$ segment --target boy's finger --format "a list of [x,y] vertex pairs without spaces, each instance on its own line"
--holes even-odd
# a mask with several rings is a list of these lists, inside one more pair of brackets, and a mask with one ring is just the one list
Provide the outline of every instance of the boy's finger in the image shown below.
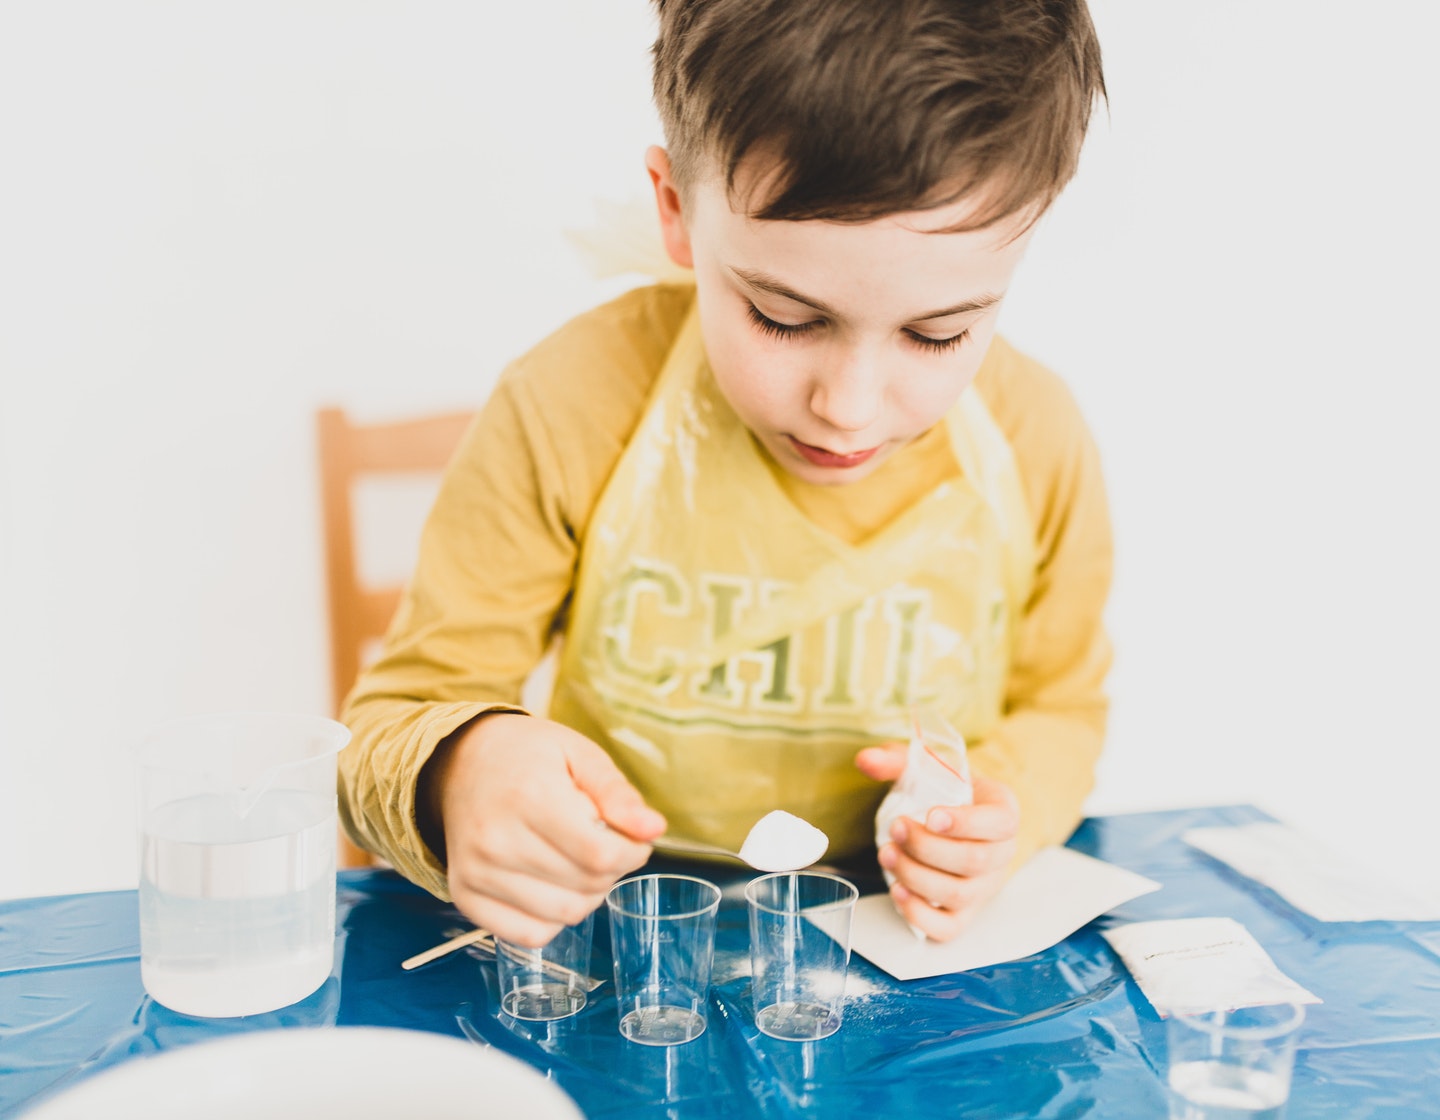
[[490,931],[494,936],[513,943],[533,947],[545,946],[564,926],[562,922],[546,921],[508,903],[487,895],[451,885],[451,893],[456,906],[468,918],[478,926]]
[[895,851],[891,859],[882,862],[895,877],[896,884],[927,902],[930,906],[938,909],[957,910],[962,907],[964,879],[918,862],[902,851]]
[[567,744],[565,751],[567,763],[576,786],[590,798],[603,821],[613,829],[641,843],[648,843],[665,832],[666,822],[663,816],[646,805],[640,794],[628,781],[605,752],[596,745],[583,743]]
[[964,806],[938,806],[929,810],[925,817],[925,827],[935,834],[952,838],[985,841],[1011,840],[1019,830],[1019,815],[1018,802],[1010,788],[1002,783],[977,775],[974,779],[974,803]]
[[[578,923],[604,903],[605,892],[576,890],[563,885],[540,880],[530,876],[505,870],[491,871],[472,884],[477,894],[482,894],[496,907],[507,907],[516,911],[517,916],[512,916],[512,924],[519,925],[518,915],[522,915],[538,925],[565,927]],[[482,921],[491,932],[499,932]],[[501,933],[509,940],[521,940]],[[462,890],[466,883],[461,875]]]
[[580,892],[603,894],[618,878],[644,864],[653,849],[595,821],[593,804],[582,794],[571,789],[568,797],[530,809],[523,832],[516,834],[491,835],[469,851],[476,864],[485,866],[487,877],[511,872]]
[[904,865],[912,862],[948,875],[966,878],[988,874],[1005,869],[1013,858],[1015,846],[1010,840],[997,842],[961,840],[938,836],[924,829],[912,828],[903,843],[894,844],[900,857],[896,865]]
[[653,851],[650,844],[609,825],[603,816],[596,818],[603,808],[582,791],[571,790],[569,798],[558,796],[545,804],[532,807],[527,822],[536,844],[528,848],[523,856],[517,850],[507,862],[510,867],[532,868],[540,877],[565,882],[580,889],[594,889],[596,883],[611,884],[620,876],[644,864]]
[[892,898],[897,909],[909,924],[923,933],[931,940],[940,943],[952,940],[973,921],[973,910],[968,908],[958,911],[949,910],[932,907],[928,902],[897,884],[892,890]]
[[1006,806],[975,804],[966,806],[942,807],[932,808],[926,815],[924,823],[926,829],[938,836],[962,840],[993,842],[1011,840],[1017,835],[1019,824],[1018,812]]
[[908,749],[905,743],[893,743],[861,749],[855,757],[855,766],[870,778],[880,781],[892,781],[898,778],[904,770]]
[[510,870],[585,891],[606,888],[620,876],[642,865],[651,856],[651,846],[605,824],[594,796],[578,786],[562,755],[559,766],[537,776],[531,784],[509,787],[497,811],[495,806],[462,805],[446,823],[451,845],[450,861],[470,859],[477,866]]

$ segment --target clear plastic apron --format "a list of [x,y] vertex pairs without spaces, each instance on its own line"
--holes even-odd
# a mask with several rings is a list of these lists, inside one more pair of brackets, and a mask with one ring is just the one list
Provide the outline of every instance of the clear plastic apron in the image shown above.
[[853,766],[859,747],[907,735],[906,713],[914,706],[935,706],[973,743],[982,740],[1001,715],[1015,619],[1029,596],[1034,538],[1011,450],[976,391],[967,390],[945,420],[960,470],[862,544],[853,546],[809,521],[780,488],[749,433],[714,386],[693,306],[667,359],[638,427],[595,508],[583,545],[550,714],[603,746],[679,838],[738,849],[752,823],[771,809],[784,809],[814,823],[831,837],[830,859],[857,852],[872,842],[873,814],[885,790]]

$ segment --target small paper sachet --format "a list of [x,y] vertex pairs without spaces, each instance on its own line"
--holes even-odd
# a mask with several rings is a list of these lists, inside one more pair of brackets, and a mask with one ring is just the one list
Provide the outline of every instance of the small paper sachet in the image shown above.
[[1440,921],[1440,901],[1402,883],[1393,883],[1375,869],[1348,858],[1319,841],[1281,822],[1257,822],[1241,826],[1196,828],[1183,833],[1183,841],[1227,864],[1242,874],[1274,890],[1296,908],[1322,921]]
[[1162,1019],[1178,1013],[1199,1013],[1288,1002],[1302,1004],[1321,1003],[1320,999],[1283,973],[1244,925],[1229,917],[1152,920],[1115,927],[1103,933]]

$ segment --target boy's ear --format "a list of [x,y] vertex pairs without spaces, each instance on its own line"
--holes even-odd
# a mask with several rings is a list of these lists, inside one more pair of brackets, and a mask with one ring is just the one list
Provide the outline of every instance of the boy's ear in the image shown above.
[[646,151],[645,164],[654,187],[662,237],[668,256],[677,265],[684,268],[693,268],[693,255],[683,212],[681,194],[673,178],[667,151],[657,146],[652,146]]

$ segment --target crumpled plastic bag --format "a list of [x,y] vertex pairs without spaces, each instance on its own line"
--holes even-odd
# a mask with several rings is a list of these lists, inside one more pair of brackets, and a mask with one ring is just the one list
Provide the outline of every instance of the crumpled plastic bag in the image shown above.
[[[963,736],[942,716],[934,711],[912,713],[912,729],[905,768],[877,809],[875,820],[875,836],[877,849],[890,842],[893,822],[903,816],[922,822],[933,807],[967,805],[973,803],[973,786]],[[895,877],[888,869],[883,873],[888,887],[893,885]]]

